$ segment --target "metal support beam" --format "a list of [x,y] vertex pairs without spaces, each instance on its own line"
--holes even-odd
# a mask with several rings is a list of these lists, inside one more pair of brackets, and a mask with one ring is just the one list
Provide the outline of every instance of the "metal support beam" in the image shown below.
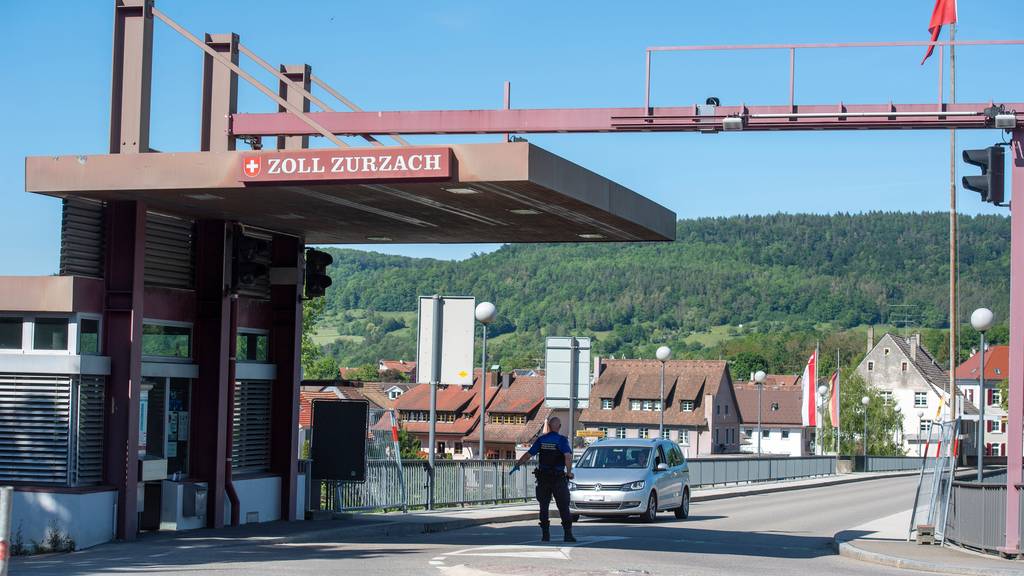
[[[310,99],[304,94],[308,94],[311,86],[311,67],[307,65],[282,65],[279,72],[286,78],[279,81],[279,96],[295,107],[301,109],[303,113],[310,113]],[[298,136],[279,137],[277,143],[277,149],[307,149],[309,144],[308,135]],[[285,112],[284,106],[279,106],[279,112]],[[294,89],[293,85],[300,86],[301,90]]]
[[[237,112],[238,77],[233,70],[223,65],[208,54],[204,53],[202,95],[201,151],[212,151],[219,152],[236,150],[235,140],[230,132],[230,117]],[[239,57],[239,35],[231,34],[205,34],[205,43],[224,58],[237,65]]]
[[271,472],[281,477],[281,519],[296,520],[296,500],[299,384],[301,379],[300,357],[302,324],[302,283],[304,260],[303,255],[304,245],[301,240],[292,236],[274,235],[272,242],[272,267],[296,270],[296,276],[283,283],[274,283],[271,287],[272,326],[270,335],[271,357],[277,367],[277,376],[272,388],[271,430]]
[[[648,114],[641,108],[524,109],[349,112],[313,112],[306,115],[334,134],[475,134],[650,131],[695,132],[720,132],[727,117],[742,117],[744,131],[802,130],[909,129],[993,129],[992,119],[984,113],[993,103],[949,104],[941,108],[934,103],[924,104],[847,104],[801,105],[796,113],[788,104],[763,106],[717,106],[714,116],[701,116],[695,106],[655,108]],[[288,136],[316,134],[307,123],[292,114],[236,114],[233,118],[233,130],[236,135]],[[1024,103],[1005,103],[1006,109],[1019,111],[1018,126],[1024,128]]]
[[[1006,488],[1005,552],[1009,554],[1021,553],[1020,530],[1020,495],[1017,486],[1022,483],[1022,466],[1024,462],[1022,439],[1024,431],[1024,344],[1024,128],[1013,131],[1011,146],[1011,262],[1010,305],[1010,363],[1008,396],[1009,400],[1007,435],[1008,458]],[[1016,193],[1022,193],[1022,202],[1016,202]],[[979,421],[979,434],[984,434],[984,428]],[[985,402],[984,390],[979,401]]]
[[231,457],[226,450],[226,437],[228,406],[232,399],[228,398],[228,371],[230,339],[230,304],[228,296],[230,251],[229,224],[222,220],[201,220],[196,223],[196,317],[194,354],[198,368],[198,380],[192,390],[192,437],[203,441],[192,443],[190,458],[190,476],[208,483],[206,522],[208,528],[224,527],[225,460]]
[[153,0],[115,0],[110,129],[110,153],[136,153],[149,151],[149,140],[153,39]]
[[143,303],[143,281],[146,217],[145,204],[133,201],[112,201],[106,205],[106,235],[104,339],[104,351],[110,358],[110,374],[106,384],[104,454],[104,481],[117,489],[116,537],[125,540],[136,539],[138,523],[138,445],[142,343]]

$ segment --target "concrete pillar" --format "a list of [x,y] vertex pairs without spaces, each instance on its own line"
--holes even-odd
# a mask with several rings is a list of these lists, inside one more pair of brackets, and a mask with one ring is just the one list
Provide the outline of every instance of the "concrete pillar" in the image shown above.
[[110,153],[136,153],[149,152],[150,105],[152,66],[153,22],[153,0],[115,0],[110,136]]
[[196,297],[197,307],[194,331],[194,357],[198,366],[198,379],[193,388],[191,433],[190,476],[208,482],[206,526],[216,528],[224,526],[225,464],[228,457],[226,435],[229,403],[228,392],[228,366],[230,323],[230,308],[228,294],[230,275],[229,224],[222,220],[201,220],[196,223]]
[[[279,71],[290,80],[301,86],[307,93],[311,90],[311,67],[307,65],[281,65]],[[292,89],[288,83],[281,81],[279,85],[279,95],[290,103],[298,107],[304,112],[310,112],[310,102],[301,92]],[[308,148],[309,136],[286,136],[278,138],[277,149],[303,149]],[[287,110],[279,106],[279,112],[286,112]]]
[[117,489],[116,538],[132,540],[137,536],[138,442],[142,346],[143,300],[143,279],[145,244],[146,211],[143,203],[131,201],[112,201],[106,207],[105,309],[103,329],[105,354],[110,357],[111,371],[107,380],[104,449],[104,480]]
[[271,294],[272,324],[270,339],[272,359],[277,367],[277,376],[272,389],[271,430],[271,473],[281,476],[281,516],[284,521],[297,519],[296,504],[296,483],[298,448],[298,425],[299,387],[301,379],[301,368],[300,357],[301,350],[304,242],[294,236],[274,235],[272,243],[272,277]]
[[[204,53],[202,96],[201,150],[218,152],[235,150],[235,140],[230,133],[230,116],[237,111],[238,75],[209,55]],[[235,34],[205,34],[205,43],[237,66],[239,58],[239,36]]]

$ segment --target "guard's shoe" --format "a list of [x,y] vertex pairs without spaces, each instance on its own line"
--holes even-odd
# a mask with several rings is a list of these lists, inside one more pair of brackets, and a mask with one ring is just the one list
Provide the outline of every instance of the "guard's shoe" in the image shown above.
[[548,524],[541,523],[540,526],[542,530],[542,534],[541,539],[542,542],[550,542],[550,529]]
[[572,533],[571,528],[565,528],[564,533],[563,542],[577,542],[577,540]]

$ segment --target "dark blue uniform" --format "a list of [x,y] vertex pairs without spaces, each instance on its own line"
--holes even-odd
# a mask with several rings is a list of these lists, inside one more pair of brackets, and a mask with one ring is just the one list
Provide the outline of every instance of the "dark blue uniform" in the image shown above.
[[539,463],[535,474],[537,478],[536,497],[540,505],[540,524],[546,530],[549,523],[549,508],[550,502],[553,496],[564,528],[570,535],[572,521],[569,506],[569,499],[568,480],[565,473],[565,454],[571,454],[572,450],[567,438],[555,432],[550,432],[539,437],[530,448],[529,453],[538,456]]

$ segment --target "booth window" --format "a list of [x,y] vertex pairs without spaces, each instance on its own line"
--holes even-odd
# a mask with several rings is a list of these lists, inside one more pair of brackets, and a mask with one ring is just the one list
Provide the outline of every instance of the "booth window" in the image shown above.
[[236,356],[238,361],[251,362],[267,362],[269,358],[268,352],[269,346],[269,335],[264,333],[244,332],[240,332],[237,337],[237,349]]
[[142,340],[144,356],[187,359],[191,357],[191,350],[192,328],[188,326],[148,323],[144,323]]
[[0,317],[0,349],[20,349],[23,347],[22,338],[22,329],[23,319],[19,317]]
[[237,382],[235,386],[232,449],[232,469],[237,473],[259,473],[268,471],[270,467],[271,411],[272,381],[253,380]]
[[80,318],[78,325],[79,339],[78,350],[78,354],[83,355],[96,355],[100,354],[99,336],[99,319]]
[[38,350],[67,350],[68,346],[68,328],[69,322],[68,318],[56,318],[40,317],[35,319],[34,326],[33,349]]

